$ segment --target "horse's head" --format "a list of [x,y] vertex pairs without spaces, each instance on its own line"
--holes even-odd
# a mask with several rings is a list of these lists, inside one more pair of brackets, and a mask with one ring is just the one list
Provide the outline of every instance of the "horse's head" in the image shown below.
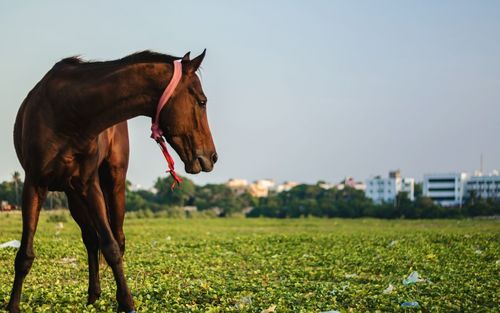
[[169,103],[162,111],[160,115],[160,127],[164,130],[164,135],[168,142],[176,151],[185,165],[186,172],[193,174],[199,173],[201,171],[210,172],[218,158],[210,130],[207,117],[207,98],[203,91],[200,80],[196,72],[201,64],[205,55],[205,50],[202,54],[192,60],[189,59],[189,52],[182,58],[182,77]]

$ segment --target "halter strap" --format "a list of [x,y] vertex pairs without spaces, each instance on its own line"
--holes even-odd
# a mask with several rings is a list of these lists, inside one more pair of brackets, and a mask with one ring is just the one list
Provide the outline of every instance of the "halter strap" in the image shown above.
[[182,76],[182,65],[181,60],[175,60],[173,63],[174,67],[173,70],[173,75],[171,79],[163,93],[158,103],[155,117],[154,117],[151,128],[152,132],[151,137],[153,139],[158,143],[167,162],[169,168],[166,172],[171,174],[174,180],[171,186],[172,191],[176,184],[181,184],[182,180],[176,173],[174,167],[174,161],[167,149],[166,143],[163,137],[163,132],[159,125],[160,112],[167,103],[172,95],[180,80]]

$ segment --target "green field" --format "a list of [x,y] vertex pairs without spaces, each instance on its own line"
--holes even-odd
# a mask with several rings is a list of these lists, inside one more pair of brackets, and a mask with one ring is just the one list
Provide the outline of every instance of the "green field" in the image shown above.
[[[276,305],[275,312],[316,312],[338,310],[342,312],[405,311],[441,312],[460,311],[476,312],[500,311],[500,222],[488,220],[404,220],[390,221],[366,219],[349,220],[339,219],[299,219],[295,220],[257,219],[185,219],[147,218],[149,219],[126,219],[127,250],[125,258],[126,274],[139,312],[258,312]],[[94,306],[86,306],[87,274],[86,253],[76,224],[69,218],[61,230],[47,213],[42,213],[35,241],[37,257],[25,284],[21,306],[22,312],[116,312],[115,285],[110,268],[101,265],[103,295]],[[0,249],[0,308],[5,310],[13,278],[13,262],[16,250],[12,248]],[[0,215],[0,243],[19,238],[21,229],[20,214],[4,214]],[[401,281],[416,270],[424,280],[405,286]],[[421,309],[403,309],[400,304],[406,301],[417,301]],[[390,283],[394,287],[391,293],[383,293]]]

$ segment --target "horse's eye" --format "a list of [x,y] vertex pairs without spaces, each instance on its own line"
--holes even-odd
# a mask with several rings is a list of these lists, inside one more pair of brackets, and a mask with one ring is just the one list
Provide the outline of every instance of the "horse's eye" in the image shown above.
[[199,100],[198,103],[200,106],[205,107],[207,103],[207,101],[205,100]]

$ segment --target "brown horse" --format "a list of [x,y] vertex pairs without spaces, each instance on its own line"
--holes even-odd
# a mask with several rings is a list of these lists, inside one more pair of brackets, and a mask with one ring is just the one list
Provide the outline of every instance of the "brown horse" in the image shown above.
[[184,164],[187,172],[196,174],[202,171],[211,171],[217,156],[208,124],[206,112],[207,100],[196,72],[205,56],[205,51],[199,56],[190,61],[188,52],[182,59],[153,52],[145,51],[112,61],[104,62],[86,62],[74,57],[65,59],[57,63],[30,92],[19,109],[14,128],[14,141],[17,155],[25,171],[25,181],[22,199],[23,231],[21,245],[15,260],[15,278],[8,308],[10,312],[18,312],[23,281],[31,268],[34,259],[33,240],[37,225],[40,209],[48,190],[64,191],[67,195],[70,212],[81,229],[82,237],[88,253],[89,275],[88,304],[94,303],[100,294],[98,255],[99,249],[112,269],[117,286],[116,297],[121,311],[132,312],[136,310],[124,276],[122,259],[125,248],[125,237],[122,229],[125,210],[125,183],[129,152],[128,133],[126,120],[141,115],[154,117],[158,101],[173,74],[173,62],[181,59],[182,77],[167,105],[160,113],[159,124],[168,143],[176,150]]

